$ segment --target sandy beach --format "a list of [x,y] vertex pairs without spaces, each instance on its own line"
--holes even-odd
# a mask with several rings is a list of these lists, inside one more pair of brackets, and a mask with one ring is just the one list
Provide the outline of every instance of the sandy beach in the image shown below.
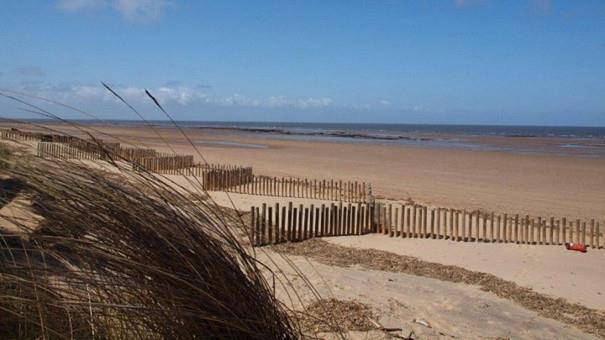
[[[221,130],[185,129],[185,133],[196,146],[196,151],[177,129],[94,125],[92,129],[100,138],[154,148],[162,151],[193,155],[199,161],[253,166],[255,174],[271,176],[292,176],[323,179],[369,181],[377,199],[398,202],[411,199],[421,203],[448,207],[534,215],[602,220],[605,203],[605,159],[546,154],[533,155],[511,152],[499,152],[413,146],[286,140],[260,134]],[[403,327],[403,333],[412,331],[422,337],[481,337],[546,338],[558,337],[593,338],[555,318],[486,291],[482,287],[449,279],[441,280],[425,276],[398,272],[394,269],[366,267],[352,263],[350,267],[319,261],[314,257],[293,255],[292,259],[322,296],[361,301],[380,313],[379,322],[386,327]],[[346,247],[359,252],[378,251],[398,256],[418,259],[427,267],[445,265],[480,274],[485,273],[554,300],[559,299],[582,308],[588,307],[595,313],[605,310],[605,293],[600,284],[605,251],[592,249],[586,254],[566,251],[563,246],[536,246],[419,239],[390,238],[380,234],[324,238],[329,246],[322,250],[331,256],[339,256],[332,247]],[[210,192],[211,199],[221,206],[235,208],[244,218],[253,206],[290,202],[289,198],[219,192]],[[177,175],[166,175],[167,179],[183,188],[194,189],[190,179]],[[284,273],[300,288],[302,299],[310,299],[296,273]],[[61,125],[52,125],[53,129],[82,136],[82,131]],[[293,199],[298,204],[329,204],[333,202],[308,199]],[[524,143],[519,137],[511,141],[494,138],[489,143]],[[273,248],[261,248],[259,254],[273,254]],[[417,324],[417,319],[430,321],[431,327]],[[544,140],[545,148],[554,141]],[[361,332],[358,337],[374,336]],[[492,325],[488,331],[483,327],[486,323]],[[527,142],[535,144],[540,140],[532,139]]]
[[[512,281],[541,293],[556,297],[561,297],[571,302],[581,304],[591,308],[605,310],[605,291],[600,281],[605,275],[605,269],[602,265],[605,261],[605,250],[592,250],[585,254],[567,251],[564,247],[466,242],[458,242],[450,240],[416,239],[393,237],[380,234],[369,234],[361,236],[328,237],[323,239],[333,244],[360,249],[376,249],[400,255],[413,256],[425,261],[462,267],[473,271],[489,273],[501,278]],[[259,203],[259,198],[255,196],[214,192],[210,194],[214,201],[221,206],[235,206],[238,210],[245,211]],[[260,200],[270,206],[276,203],[285,204],[287,199],[276,197],[265,197]],[[330,201],[322,201],[307,199],[296,199],[296,202],[304,205],[323,203],[329,205]]]
[[[605,203],[605,159],[543,154],[527,154],[510,152],[462,150],[458,149],[394,145],[358,144],[349,143],[285,140],[270,138],[266,135],[237,131],[184,128],[185,133],[194,143],[205,160],[211,162],[252,166],[257,174],[272,176],[292,176],[323,179],[337,179],[370,182],[376,197],[396,200],[409,199],[428,204],[461,209],[481,209],[503,213],[537,216],[547,216],[588,219],[603,219]],[[119,139],[169,152],[194,155],[196,159],[202,158],[176,128],[131,127],[94,125],[94,130]],[[544,138],[471,137],[496,145],[513,144],[549,147],[557,141]],[[58,130],[81,134],[72,127],[52,126]]]
[[0,56],[0,339],[318,339],[327,340],[448,339],[605,339],[605,36],[605,1],[490,1],[486,0],[408,1],[323,1],[51,0],[41,6],[32,1],[5,1],[0,16],[3,52]]

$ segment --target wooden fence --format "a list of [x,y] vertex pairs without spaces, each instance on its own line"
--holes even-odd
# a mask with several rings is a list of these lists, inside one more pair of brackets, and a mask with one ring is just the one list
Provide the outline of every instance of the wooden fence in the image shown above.
[[14,128],[8,129],[0,129],[0,138],[8,140],[31,141],[57,142],[60,143],[68,143],[72,141],[78,137],[75,137],[57,134],[49,134],[36,132],[22,131],[18,129]]
[[[126,148],[116,145],[117,154],[133,163],[133,170],[145,170],[153,173],[197,176],[202,178],[203,185],[211,190],[222,190],[219,188],[230,188],[237,185],[242,185],[253,178],[251,167],[245,167],[229,165],[211,164],[195,164],[193,155],[170,155],[158,152],[152,149],[136,148]],[[38,142],[37,147],[37,155],[44,158],[82,159],[93,160],[106,159],[106,154],[99,145],[95,146],[90,141],[82,140],[76,140],[69,143],[58,143]],[[150,157],[147,155],[156,155]],[[107,150],[111,154],[111,150]]]
[[242,188],[252,181],[254,178],[252,167],[233,166],[211,165],[205,165],[194,169],[194,174],[197,170],[197,175],[203,177],[202,182],[206,190],[213,191],[221,190],[228,191],[233,191],[237,192],[237,188]]
[[128,161],[135,162],[145,158],[155,157],[159,156],[157,151],[154,149],[144,148],[120,147],[117,152],[117,156]]
[[377,211],[377,232],[386,234],[392,237],[407,237],[441,239],[472,242],[487,242],[529,244],[560,245],[569,242],[578,242],[594,248],[602,247],[604,241],[600,223],[593,220],[587,221],[550,218],[503,214],[487,213],[480,211],[468,211],[424,206],[420,205],[404,205],[381,204]]
[[79,159],[96,160],[102,159],[102,156],[100,152],[92,152],[84,151],[80,148],[74,147],[68,144],[62,143],[38,142],[36,151],[38,156],[45,158]]
[[[120,159],[116,155],[128,160],[135,162],[139,162],[146,159],[141,157],[144,155],[152,155],[157,158],[182,157],[187,156],[169,156],[165,154],[158,153],[152,149],[130,148],[120,147],[119,143],[113,143],[101,144],[104,142],[98,142],[76,138],[74,138],[65,143],[53,142],[37,142],[37,155],[46,158],[83,159],[94,159],[92,160],[105,159],[107,154],[117,160]],[[160,162],[162,165],[167,164],[175,165],[181,162],[173,162],[167,161],[165,162]],[[155,165],[152,161],[144,164]]]
[[[365,202],[369,197],[369,186],[366,182],[348,181],[324,180],[260,176],[253,176],[253,178],[249,181],[234,185],[218,186],[217,189],[236,193],[258,195],[297,198],[303,198],[329,200],[348,202]],[[222,181],[220,177],[215,180]]]
[[357,182],[337,180],[322,180],[298,178],[283,178],[253,175],[252,167],[231,166],[212,164],[195,164],[193,155],[176,155],[159,152],[150,148],[123,147],[118,143],[110,143],[99,140],[88,140],[72,136],[37,133],[13,129],[0,129],[0,138],[16,140],[29,140],[40,141],[37,150],[38,155],[42,157],[55,157],[69,159],[87,159],[96,160],[111,157],[118,160],[122,159],[134,163],[135,170],[144,169],[153,173],[166,174],[180,174],[201,177],[204,187],[208,190],[214,191],[219,190],[243,194],[318,199],[351,202],[365,202],[368,198],[369,185],[364,182]]
[[[79,149],[84,152],[96,154],[101,153],[101,149],[108,151],[111,155],[131,161],[136,161],[143,158],[167,156],[168,154],[159,153],[155,149],[145,148],[139,148],[121,147],[119,143],[111,143],[96,139],[94,140],[89,140],[73,136],[57,134],[52,134],[24,131],[14,128],[10,129],[0,129],[0,138],[8,140],[36,141],[50,143],[60,143],[69,144],[71,147]],[[61,152],[59,147],[54,147],[55,157],[57,157]],[[82,155],[82,159],[90,159],[90,155]],[[50,150],[50,147],[43,147],[43,150]]]
[[[486,213],[479,211],[467,211],[408,204],[397,205],[377,203],[373,206],[365,204],[347,206],[344,214],[358,214],[360,208],[368,215],[360,220],[368,222],[360,229],[362,233],[373,232],[385,234],[391,237],[412,238],[441,239],[470,242],[514,243],[519,244],[560,245],[570,242],[582,243],[593,248],[603,248],[605,244],[604,232],[601,228],[601,223],[594,220],[587,221],[537,217],[504,214]],[[282,230],[284,223],[270,210],[266,211],[264,204],[262,208],[252,207],[252,228],[254,245],[261,245],[289,241],[299,241],[312,237],[325,236],[358,235],[358,219],[338,219],[336,232],[325,234],[312,232],[305,237],[275,237],[275,229]],[[298,211],[293,212],[294,216],[299,215],[298,224],[286,223],[286,230],[297,230],[302,226],[304,230],[311,228],[322,228],[324,223],[333,224],[322,221],[311,226],[306,220],[301,222],[301,205]],[[337,214],[343,214],[338,209],[344,209],[338,205]]]
[[251,219],[250,238],[255,246],[292,241],[300,241],[315,237],[355,235],[365,234],[375,229],[372,218],[373,214],[373,206],[365,203],[347,204],[342,203],[317,206],[303,206],[302,204],[297,207],[290,202],[287,206],[280,206],[278,202],[274,207],[264,204],[260,207],[251,207]]
[[115,142],[107,142],[98,139],[90,140],[75,138],[66,144],[79,149],[83,151],[92,153],[113,155],[119,152],[120,147],[120,143]]
[[150,149],[128,148],[120,147],[118,143],[109,143],[107,148],[91,141],[79,139],[73,139],[66,143],[50,142],[37,142],[37,156],[45,158],[83,159],[96,160],[105,159],[109,156],[117,160],[121,158],[134,162],[141,161],[140,156],[150,154],[147,150],[152,150],[154,155],[158,155],[154,150]]
[[194,159],[192,155],[161,155],[161,156],[141,158],[135,162],[135,169],[144,169],[150,172],[165,174],[182,174],[184,169],[186,170],[194,166]]

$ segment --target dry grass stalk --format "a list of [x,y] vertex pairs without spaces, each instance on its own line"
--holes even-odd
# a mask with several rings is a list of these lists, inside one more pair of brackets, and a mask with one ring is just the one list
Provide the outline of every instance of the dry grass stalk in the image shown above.
[[[370,307],[358,301],[347,301],[331,298],[329,299],[321,300],[306,306],[305,313],[300,313],[297,315],[301,322],[303,329],[316,333],[319,332],[333,332],[342,330],[353,331],[366,331],[378,329],[371,320],[376,318],[375,314]],[[338,325],[340,329],[335,329],[333,325]],[[325,322],[328,320],[332,322]]]
[[[173,189],[165,182],[150,174],[127,171],[111,175],[76,162],[33,158],[26,161],[1,160],[12,165],[2,171],[3,178],[10,178],[22,184],[23,188],[18,195],[26,195],[33,203],[31,208],[45,219],[35,228],[28,227],[21,221],[11,221],[21,226],[22,234],[10,234],[0,229],[0,338],[106,338],[115,339],[136,338],[155,339],[230,338],[287,339],[296,337],[300,334],[296,325],[292,323],[280,302],[276,300],[256,261],[243,247],[212,204],[196,193],[182,193]],[[199,205],[187,204],[192,196],[198,197]],[[3,203],[9,203],[10,198],[6,195]]]

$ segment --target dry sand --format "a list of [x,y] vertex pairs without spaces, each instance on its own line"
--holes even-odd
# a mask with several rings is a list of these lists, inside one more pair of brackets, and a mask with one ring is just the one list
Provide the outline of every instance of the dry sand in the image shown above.
[[343,237],[325,238],[326,241],[341,245],[364,249],[374,249],[386,251],[401,255],[413,256],[425,261],[458,266],[474,271],[489,273],[506,280],[512,281],[522,286],[529,287],[537,292],[564,298],[571,302],[576,302],[588,307],[605,310],[605,287],[602,282],[605,277],[605,250],[597,250],[581,253],[568,251],[562,246],[534,246],[509,244],[468,243],[443,240],[435,240],[390,238],[383,235],[372,234],[356,237]]
[[[392,238],[377,234],[351,237],[333,237],[324,239],[335,244],[363,249],[374,249],[388,251],[396,254],[412,256],[431,262],[457,266],[471,270],[493,274],[506,280],[512,281],[541,293],[564,298],[571,302],[576,302],[588,307],[605,310],[605,287],[602,282],[605,277],[605,249],[591,249],[586,253],[568,251],[562,246],[550,246],[461,242],[446,240]],[[228,207],[234,207],[241,211],[249,211],[250,207],[264,202],[271,206],[276,203],[287,204],[288,199],[276,197],[262,197],[238,194],[228,194],[221,192],[214,192],[210,194],[217,204]],[[296,202],[304,205],[328,203],[332,202],[297,198]]]
[[[333,297],[343,300],[357,300],[369,305],[378,315],[378,320],[385,328],[402,328],[401,332],[394,333],[400,336],[408,336],[412,330],[419,339],[443,339],[454,338],[469,339],[490,338],[533,339],[594,339],[597,338],[557,321],[542,317],[535,312],[529,311],[510,301],[496,297],[473,286],[399,273],[369,270],[358,268],[345,268],[325,265],[299,256],[290,256],[294,263],[323,297]],[[313,302],[313,296],[303,281],[278,257],[272,256],[296,288],[305,303]],[[388,338],[376,332],[364,333],[357,332],[350,338],[365,339],[375,339]],[[284,289],[278,289],[278,296],[284,301],[290,301]],[[430,323],[430,328],[413,321],[420,320]]]

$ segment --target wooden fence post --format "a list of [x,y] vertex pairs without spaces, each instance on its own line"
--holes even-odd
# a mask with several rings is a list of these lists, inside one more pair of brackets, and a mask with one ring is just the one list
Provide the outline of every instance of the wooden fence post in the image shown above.
[[386,227],[384,231],[385,234],[391,234],[391,224],[392,208],[392,204],[389,204],[388,207],[387,212],[385,215],[385,221]]
[[266,203],[263,203],[262,205],[261,222],[262,220],[261,229],[261,242],[264,246],[266,238],[266,227],[267,229],[266,220],[267,219],[266,208],[267,208]]
[[250,216],[250,223],[249,236],[250,242],[252,246],[256,246],[258,245],[257,241],[256,224],[255,211],[255,207],[251,207]]
[[304,210],[304,222],[302,230],[302,239],[304,240],[308,238],[309,226],[309,209],[305,207]]
[[329,235],[332,236],[336,236],[338,235],[337,231],[338,223],[337,219],[338,215],[337,210],[337,206],[333,203],[331,203],[330,208],[330,230]]
[[342,201],[339,201],[339,204],[334,206],[335,212],[334,218],[335,222],[334,232],[334,236],[340,236],[341,234],[342,214]]
[[287,238],[288,242],[292,242],[292,232],[293,228],[294,220],[292,217],[293,212],[292,207],[292,202],[288,202],[288,228],[286,232],[286,240]]
[[304,216],[304,208],[302,204],[300,204],[299,207],[298,226],[297,233],[298,241],[302,241],[303,239],[303,232],[304,224],[303,226]]
[[262,236],[261,219],[260,212],[258,207],[255,208],[256,226],[256,232],[257,244],[258,246],[262,246],[263,245],[262,240],[263,240]]
[[320,228],[319,235],[322,237],[326,235],[327,225],[328,220],[326,215],[326,211],[325,204],[322,203],[320,210],[321,215],[320,220]]
[[441,226],[441,208],[436,208],[436,214],[435,218],[436,226],[436,234],[434,238],[439,239],[444,238],[441,236],[443,236],[442,232],[443,228]]
[[295,206],[293,209],[292,224],[292,231],[291,229],[292,235],[292,241],[297,242],[295,241],[299,241],[298,235],[298,231],[300,228],[300,226],[298,222],[298,210]]
[[595,221],[593,218],[590,223],[590,244],[591,248],[595,248],[595,240],[594,233]]
[[269,244],[273,244],[273,225],[272,212],[272,208],[270,205],[268,208],[267,222],[268,236],[268,242]]
[[280,207],[279,203],[275,203],[275,235],[276,233],[275,240],[275,244],[280,243],[282,238],[280,225]]
[[321,232],[320,217],[320,209],[321,208],[317,207],[315,209],[315,218],[314,233],[314,237],[316,237],[321,236]]
[[281,215],[280,234],[280,242],[283,242],[287,240],[286,235],[286,220],[287,222],[286,215],[287,213],[286,206],[283,206],[281,209]]
[[[603,244],[605,240],[605,234],[603,238],[603,241],[600,242],[601,234],[600,223],[598,222],[596,222],[596,240],[597,248],[603,248]],[[605,223],[604,224],[605,226]]]
[[394,237],[392,236],[396,237],[400,234],[397,233],[399,232],[400,220],[399,207],[395,207],[395,211],[393,231],[392,235],[389,236]]
[[405,203],[401,205],[402,216],[401,217],[401,232],[402,230],[401,236],[402,238],[409,237],[407,228],[407,224],[409,224],[409,218],[408,220],[409,215],[407,211],[407,206]]

